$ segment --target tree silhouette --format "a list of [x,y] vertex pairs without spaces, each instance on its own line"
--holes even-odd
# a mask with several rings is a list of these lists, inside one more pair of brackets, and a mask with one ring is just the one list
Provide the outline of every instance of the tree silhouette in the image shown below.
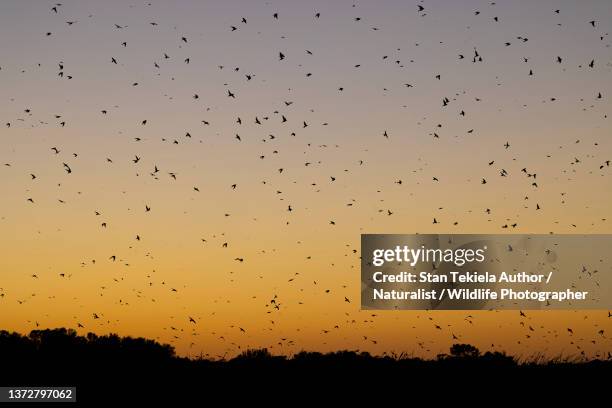
[[469,344],[453,344],[450,349],[450,353],[452,357],[459,358],[472,358],[474,359],[480,357],[480,351],[476,347]]

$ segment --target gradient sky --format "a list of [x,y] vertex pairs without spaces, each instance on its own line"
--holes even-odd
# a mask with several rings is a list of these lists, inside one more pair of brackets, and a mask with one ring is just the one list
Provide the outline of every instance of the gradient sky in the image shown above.
[[448,349],[454,335],[464,342],[526,356],[538,353],[603,355],[612,349],[606,333],[612,330],[608,312],[528,312],[524,319],[516,312],[360,312],[359,242],[361,233],[610,233],[612,139],[611,134],[612,57],[610,36],[611,1],[376,1],[364,2],[336,1],[178,1],[174,2],[64,1],[53,11],[54,2],[28,1],[0,2],[0,214],[1,328],[26,332],[37,327],[79,327],[77,331],[144,336],[173,344],[184,355],[230,356],[248,347],[268,347],[275,353],[343,348],[433,356]]

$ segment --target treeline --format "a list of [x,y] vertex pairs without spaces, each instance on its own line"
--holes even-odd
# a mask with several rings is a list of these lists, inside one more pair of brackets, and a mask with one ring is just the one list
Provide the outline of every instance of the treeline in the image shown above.
[[311,387],[314,381],[318,387],[327,387],[339,381],[359,381],[366,378],[370,381],[406,381],[431,387],[431,379],[442,381],[466,381],[472,378],[487,380],[502,376],[517,376],[524,380],[533,374],[540,378],[541,374],[548,378],[569,373],[578,374],[583,378],[602,371],[611,372],[612,360],[592,360],[562,359],[522,362],[502,352],[481,352],[474,346],[467,344],[454,344],[447,354],[438,355],[436,359],[426,360],[409,356],[374,356],[366,352],[344,351],[325,353],[302,351],[290,357],[273,355],[266,349],[247,350],[230,360],[190,359],[178,356],[172,346],[141,338],[121,337],[114,334],[101,336],[91,333],[81,337],[73,329],[60,329],[33,330],[28,336],[0,330],[0,386],[50,385],[77,386],[77,394],[82,398],[108,399],[110,395],[130,396],[137,399],[139,394],[153,390],[158,393],[186,392],[192,393],[202,388],[213,389],[234,385],[246,388],[272,384]]

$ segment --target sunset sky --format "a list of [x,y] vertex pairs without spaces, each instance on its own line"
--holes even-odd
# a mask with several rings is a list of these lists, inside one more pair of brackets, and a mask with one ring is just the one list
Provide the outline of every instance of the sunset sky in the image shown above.
[[268,347],[274,353],[290,354],[302,350],[360,349],[376,353],[404,352],[430,357],[447,350],[455,340],[522,356],[572,354],[603,355],[611,351],[612,321],[607,311],[519,312],[360,311],[360,233],[611,233],[612,161],[612,3],[608,1],[266,1],[75,1],[48,2],[24,0],[0,2],[0,247],[0,329],[28,332],[34,328],[67,327],[89,332],[142,336],[173,344],[181,355],[231,356],[249,347]]

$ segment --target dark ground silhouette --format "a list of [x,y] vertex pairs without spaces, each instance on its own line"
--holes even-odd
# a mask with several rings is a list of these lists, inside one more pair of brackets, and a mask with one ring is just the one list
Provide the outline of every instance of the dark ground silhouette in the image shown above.
[[[198,398],[230,389],[224,398],[259,398],[275,395],[279,388],[298,390],[306,397],[323,390],[357,395],[383,393],[377,385],[384,385],[389,389],[423,390],[428,389],[444,390],[462,384],[509,384],[502,381],[516,381],[519,387],[540,384],[545,380],[560,379],[575,387],[576,382],[593,378],[601,373],[612,374],[612,361],[593,360],[589,361],[567,360],[518,362],[512,357],[500,352],[481,353],[476,347],[466,344],[454,344],[448,353],[431,360],[408,357],[377,357],[365,352],[341,351],[331,353],[301,352],[291,357],[271,355],[266,349],[248,350],[234,358],[225,361],[186,358],[177,356],[172,346],[141,338],[121,337],[113,334],[101,336],[91,333],[80,337],[74,330],[61,328],[32,331],[28,336],[0,330],[0,386],[77,386],[77,401],[116,401],[124,399]],[[352,384],[346,389],[340,384]]]

